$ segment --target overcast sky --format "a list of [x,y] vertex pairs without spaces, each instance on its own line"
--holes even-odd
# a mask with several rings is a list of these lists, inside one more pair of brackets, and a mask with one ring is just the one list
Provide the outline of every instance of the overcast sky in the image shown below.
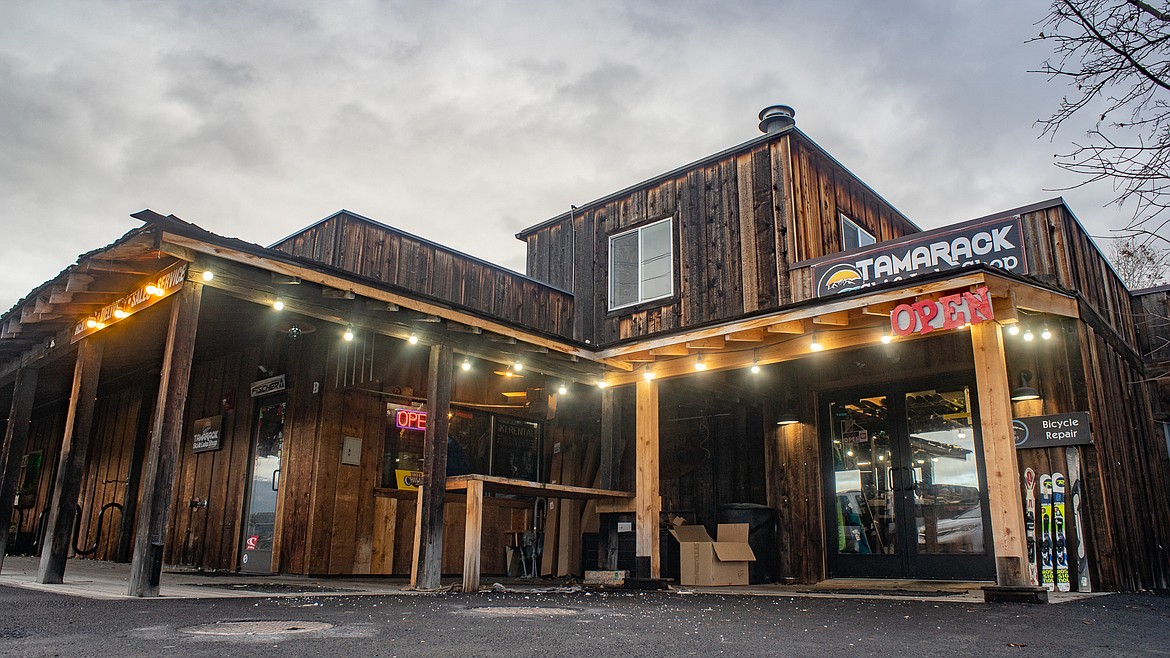
[[1029,71],[1050,55],[1046,44],[1025,44],[1047,11],[1044,0],[1012,2],[732,2],[522,2],[207,0],[197,2],[4,0],[0,7],[0,311],[88,251],[140,224],[127,215],[145,208],[183,218],[217,233],[268,245],[342,207],[523,272],[525,251],[513,233],[577,205],[757,136],[756,112],[773,102],[793,105],[799,127],[923,228],[929,228],[1063,195],[1090,230],[1100,236],[1123,223],[1126,212],[1103,207],[1111,197],[1109,186],[1056,193],[1077,179],[1053,166],[1051,156],[1081,134],[1073,130],[1042,140],[1034,121],[1052,110],[1066,89]]

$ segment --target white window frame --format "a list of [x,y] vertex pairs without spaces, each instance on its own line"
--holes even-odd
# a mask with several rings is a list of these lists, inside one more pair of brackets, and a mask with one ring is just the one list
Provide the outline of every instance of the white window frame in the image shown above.
[[[673,216],[609,236],[607,253],[608,263],[608,277],[607,294],[609,302],[608,307],[610,311],[636,306],[647,302],[671,297],[675,294],[674,287],[674,249]],[[643,293],[644,279],[642,268],[643,264],[643,250],[642,231],[664,223],[668,223],[670,230],[670,248],[669,291],[665,294],[651,298],[645,298]],[[638,234],[638,299],[631,303],[614,306],[612,302],[614,296],[613,287],[614,283],[613,268],[613,242],[617,239],[635,232]]]
[[[846,237],[847,231],[853,230],[857,235],[857,240],[858,246],[852,248],[859,248],[878,243],[876,237],[863,228],[856,222],[843,213],[839,213],[841,225],[841,232],[843,252],[851,249],[846,247],[847,241]],[[862,239],[863,235],[868,241]]]

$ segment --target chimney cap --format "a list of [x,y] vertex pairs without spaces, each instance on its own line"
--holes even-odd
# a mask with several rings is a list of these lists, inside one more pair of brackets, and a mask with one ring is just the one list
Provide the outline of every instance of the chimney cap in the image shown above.
[[787,105],[778,104],[768,106],[760,111],[758,117],[760,119],[759,128],[761,132],[768,134],[781,132],[795,126],[795,109]]

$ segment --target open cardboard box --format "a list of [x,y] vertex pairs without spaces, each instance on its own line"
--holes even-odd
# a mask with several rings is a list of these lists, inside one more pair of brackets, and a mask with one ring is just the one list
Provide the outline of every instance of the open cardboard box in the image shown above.
[[671,529],[671,534],[680,542],[680,584],[690,586],[748,585],[748,563],[756,559],[748,543],[749,524],[718,524],[717,529],[718,541],[712,540],[703,525],[679,525]]

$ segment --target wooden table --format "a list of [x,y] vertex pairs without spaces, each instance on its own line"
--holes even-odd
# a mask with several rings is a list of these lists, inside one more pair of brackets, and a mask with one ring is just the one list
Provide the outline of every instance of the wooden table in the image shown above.
[[487,475],[462,475],[446,477],[446,491],[466,491],[466,513],[463,582],[463,592],[477,592],[480,584],[480,561],[482,530],[483,498],[485,491],[518,495],[524,495],[548,498],[589,500],[634,499],[634,493],[557,484],[541,483]]

